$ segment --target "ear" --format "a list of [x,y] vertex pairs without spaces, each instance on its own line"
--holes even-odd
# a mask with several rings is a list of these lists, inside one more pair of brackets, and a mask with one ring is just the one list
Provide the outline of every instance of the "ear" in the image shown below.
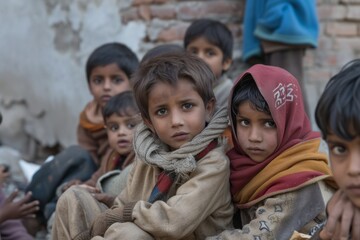
[[230,58],[228,58],[224,60],[222,64],[222,69],[223,71],[227,71],[230,67],[232,63],[232,59]]
[[215,108],[216,101],[215,98],[213,98],[206,104],[205,108],[206,116],[206,122],[209,122],[213,115]]
[[143,118],[143,121],[145,125],[149,128],[150,128],[150,129],[154,134],[155,132],[154,128],[150,120],[148,119]]

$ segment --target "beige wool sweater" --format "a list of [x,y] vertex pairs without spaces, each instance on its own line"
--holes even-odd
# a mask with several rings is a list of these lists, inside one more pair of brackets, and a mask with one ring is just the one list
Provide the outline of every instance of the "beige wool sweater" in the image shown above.
[[[203,239],[207,236],[214,235],[232,227],[232,222],[233,208],[229,188],[229,162],[223,150],[223,146],[220,146],[210,152],[203,158],[199,160],[195,171],[191,173],[189,179],[178,184],[175,189],[171,190],[168,201],[157,201],[151,205],[147,201],[156,182],[161,169],[157,167],[150,166],[141,161],[137,160],[133,169],[129,176],[126,189],[119,195],[115,201],[115,205],[122,207],[127,203],[137,201],[132,211],[132,221],[138,226],[150,234],[156,239]],[[140,181],[137,179],[146,179],[146,181]]]

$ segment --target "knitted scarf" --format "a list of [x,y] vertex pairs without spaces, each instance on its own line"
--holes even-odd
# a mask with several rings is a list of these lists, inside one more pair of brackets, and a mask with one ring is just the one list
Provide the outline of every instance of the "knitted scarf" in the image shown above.
[[[137,156],[137,158],[149,165],[161,168],[164,171],[160,175],[157,183],[149,200],[161,198],[168,192],[174,182],[184,180],[188,178],[190,173],[196,169],[196,155],[197,155],[209,146],[210,149],[213,144],[209,145],[214,139],[218,139],[224,131],[228,124],[227,112],[226,107],[218,110],[203,131],[193,138],[190,142],[186,143],[179,148],[173,151],[169,151],[167,146],[158,139],[144,123],[139,124],[134,136],[134,150]],[[161,192],[160,195],[155,192],[157,191]],[[160,190],[155,190],[156,187]],[[156,194],[159,197],[155,197]]]
[[[156,201],[161,200],[163,201],[167,199],[167,193],[168,193],[176,178],[176,176],[175,172],[171,172],[163,171],[159,174],[158,179],[156,184],[154,187],[148,200],[148,202],[153,203]],[[218,143],[217,139],[214,139],[206,148],[195,156],[195,160],[197,161],[201,159],[212,150],[216,147]]]
[[[231,112],[231,125],[232,127],[234,148],[227,153],[230,160],[231,171],[230,175],[231,189],[234,201],[239,204],[253,203],[255,199],[262,199],[270,194],[282,192],[290,191],[307,183],[314,182],[329,177],[330,171],[327,161],[326,155],[318,152],[318,148],[320,140],[320,133],[312,131],[310,122],[304,110],[304,105],[301,91],[297,80],[289,73],[285,70],[278,67],[268,66],[257,64],[252,67],[245,72],[234,82],[234,86],[231,93],[231,99],[236,88],[240,85],[242,80],[251,77],[255,82],[260,92],[269,106],[270,112],[273,119],[276,124],[278,145],[272,154],[271,154],[263,161],[259,163],[254,161],[248,157],[239,144],[236,131],[236,115]],[[232,101],[229,101],[229,108],[231,109]]]

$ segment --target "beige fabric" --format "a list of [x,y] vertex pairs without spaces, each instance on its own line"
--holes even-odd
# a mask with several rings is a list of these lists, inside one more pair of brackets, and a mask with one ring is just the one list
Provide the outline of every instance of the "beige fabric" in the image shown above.
[[[135,224],[130,222],[126,222],[128,223],[116,223],[111,226],[106,233],[104,237],[97,236],[91,239],[94,240],[99,240],[103,239],[112,240],[124,239],[135,240],[152,240],[154,239],[151,235],[144,231]],[[121,238],[118,237],[121,236]]]
[[[113,208],[119,207],[121,210],[125,204],[135,203],[132,213],[132,222],[141,229],[140,233],[145,231],[156,239],[203,239],[207,236],[217,234],[226,229],[231,228],[232,224],[233,207],[231,200],[229,178],[229,161],[224,151],[225,145],[220,141],[217,147],[196,162],[193,156],[202,151],[212,140],[220,137],[228,123],[226,110],[222,109],[217,112],[205,129],[190,142],[184,145],[179,149],[172,152],[167,152],[166,147],[158,142],[147,128],[139,128],[134,138],[134,145],[136,156],[134,165],[128,177],[126,187],[115,200]],[[104,207],[95,201],[91,195],[71,187],[71,191],[66,191],[58,201],[56,218],[53,230],[53,239],[72,239],[78,234],[89,228],[96,215],[103,211]],[[169,191],[167,201],[157,201],[151,205],[147,201],[157,181],[157,177],[163,169],[174,171],[181,176]],[[116,231],[112,225],[105,234],[105,236],[111,235],[113,239],[124,239],[122,235],[126,229],[118,229],[123,224],[117,224]]]
[[[197,169],[190,175],[190,179],[180,185],[177,189],[173,189],[171,196],[167,202],[158,201],[153,204],[146,203],[160,172],[159,168],[150,166],[137,159],[128,179],[127,187],[118,197],[115,201],[115,205],[122,205],[129,202],[137,201],[132,214],[134,223],[150,234],[156,239],[203,239],[207,236],[218,234],[223,230],[231,228],[233,211],[229,189],[229,162],[223,151],[224,146],[220,146],[207,154],[203,159],[199,160]],[[53,239],[72,239],[78,234],[89,228],[97,215],[108,208],[104,205],[99,203],[85,190],[79,186],[74,186],[67,190],[60,198],[57,204],[56,217],[52,233]],[[111,227],[105,234],[117,235]],[[117,239],[122,239],[120,234]]]
[[240,210],[240,216],[242,225],[241,229],[227,230],[216,236],[205,238],[208,240],[237,240],[270,239],[289,240],[295,230],[301,233],[310,234],[314,234],[326,219],[325,209],[328,201],[333,194],[333,190],[322,182],[318,182],[295,191],[277,195],[266,199],[254,206],[248,209],[244,209]]
[[[191,239],[195,237],[198,239],[203,239],[207,236],[213,235],[231,227],[232,223],[233,208],[229,188],[229,163],[227,158],[223,151],[223,145],[212,151],[202,159],[198,161],[198,168],[190,175],[190,179],[174,189],[170,197],[167,202],[159,201],[152,204],[146,202],[156,182],[157,177],[161,170],[155,167],[150,167],[141,161],[136,161],[135,166],[128,179],[127,187],[119,196],[115,201],[115,205],[123,206],[126,202],[138,201],[134,207],[132,215],[134,223],[155,237],[155,239]],[[141,181],[142,178],[148,181]]]
[[73,186],[62,194],[57,203],[55,217],[55,221],[52,230],[52,239],[55,240],[74,239],[77,235],[85,230],[90,228],[96,216],[107,209],[107,206],[101,203],[94,199],[88,191],[84,188],[80,186]]

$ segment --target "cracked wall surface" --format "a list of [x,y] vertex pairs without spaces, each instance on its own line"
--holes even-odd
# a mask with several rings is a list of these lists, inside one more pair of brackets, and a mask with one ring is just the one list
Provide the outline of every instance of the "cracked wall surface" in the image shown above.
[[[127,44],[132,50],[138,53],[140,41],[145,36],[145,24],[140,22],[132,22],[125,25],[121,24],[121,9],[129,7],[130,1],[110,0],[105,1],[91,0],[83,0],[75,1],[65,0],[59,1],[51,0],[33,1],[14,0],[0,2],[0,53],[2,60],[0,66],[0,111],[3,112],[4,122],[0,129],[0,139],[4,144],[12,140],[12,145],[21,150],[31,152],[31,142],[35,141],[42,145],[49,146],[59,143],[65,147],[76,143],[76,128],[80,111],[91,98],[88,89],[84,67],[87,58],[92,50],[103,43],[117,41]],[[16,140],[18,135],[24,135],[20,140]]]

